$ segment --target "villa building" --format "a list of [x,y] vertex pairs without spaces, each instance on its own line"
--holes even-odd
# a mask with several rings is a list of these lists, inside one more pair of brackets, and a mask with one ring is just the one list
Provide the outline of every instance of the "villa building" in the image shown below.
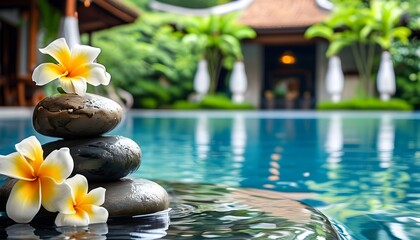
[[[248,82],[248,88],[245,98],[260,108],[265,109],[279,109],[284,108],[288,109],[313,108],[316,102],[329,99],[325,89],[324,81],[327,62],[325,55],[328,44],[320,40],[309,40],[304,38],[305,30],[312,25],[321,21],[328,16],[329,10],[322,8],[321,1],[313,0],[255,0],[245,9],[240,22],[253,28],[257,34],[256,38],[243,43],[244,56]],[[346,74],[345,92],[343,94],[343,98],[352,93],[357,80],[352,75],[354,68],[350,52],[345,49],[342,54],[349,57],[342,58],[344,70]]]

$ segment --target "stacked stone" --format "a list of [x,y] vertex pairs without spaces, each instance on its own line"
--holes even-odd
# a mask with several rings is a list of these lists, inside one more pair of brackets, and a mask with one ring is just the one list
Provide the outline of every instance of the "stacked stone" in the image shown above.
[[103,205],[108,211],[110,217],[130,216],[148,214],[164,210],[169,207],[169,201],[167,193],[161,186],[154,182],[144,179],[134,179],[125,177],[138,169],[141,163],[141,148],[132,140],[122,136],[102,136],[116,127],[122,119],[123,111],[119,104],[110,99],[92,94],[81,96],[73,94],[58,94],[46,98],[36,105],[33,115],[33,124],[36,131],[43,135],[61,138],[60,140],[43,145],[44,157],[54,150],[64,147],[68,147],[74,161],[74,169],[72,175],[79,174],[84,175],[88,180],[90,189],[100,186],[106,189],[105,201]]

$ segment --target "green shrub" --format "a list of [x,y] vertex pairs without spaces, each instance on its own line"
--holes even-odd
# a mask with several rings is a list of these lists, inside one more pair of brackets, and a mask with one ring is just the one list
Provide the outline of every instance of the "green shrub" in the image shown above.
[[393,62],[395,67],[395,71],[397,82],[397,91],[396,96],[407,101],[409,103],[413,105],[416,109],[420,109],[420,60],[418,56],[418,49],[420,49],[420,40],[414,39],[408,44],[410,45],[395,44],[394,48],[392,52]]
[[335,103],[333,102],[324,102],[318,103],[316,108],[319,110],[394,110],[409,111],[413,110],[413,106],[401,99],[392,99],[389,101],[385,102],[375,98],[371,98],[369,99],[354,99]]
[[158,101],[157,103],[156,99],[149,97],[143,97],[145,98],[140,98],[137,102],[137,103],[140,108],[149,109],[154,109],[158,107]]
[[198,103],[187,101],[185,100],[181,100],[176,102],[172,105],[172,109],[183,110],[191,110],[200,109],[200,104]]
[[[131,93],[135,99],[153,98],[157,108],[173,103],[177,100],[186,99],[193,89],[193,80],[199,56],[192,54],[192,47],[182,42],[182,34],[173,27],[173,23],[181,22],[182,18],[174,16],[170,14],[142,11],[141,17],[134,23],[105,30],[98,32],[93,35],[93,45],[102,49],[97,61],[105,66],[112,77],[111,83],[117,88],[121,88]],[[148,108],[153,105],[149,99],[147,105],[135,100],[133,107]],[[133,3],[139,3],[144,1],[137,1]]]
[[222,94],[217,94],[215,95],[208,95],[203,98],[200,102],[196,103],[183,100],[182,101],[178,101],[174,104],[172,108],[175,109],[181,109],[185,110],[196,109],[214,109],[237,110],[246,110],[255,109],[255,106],[250,103],[233,103],[226,95]]
[[221,94],[217,94],[215,95],[208,95],[204,97],[200,103],[201,107],[201,108],[208,109],[245,109],[243,110],[249,109],[253,109],[255,108],[252,104],[248,103],[234,103],[225,95]]

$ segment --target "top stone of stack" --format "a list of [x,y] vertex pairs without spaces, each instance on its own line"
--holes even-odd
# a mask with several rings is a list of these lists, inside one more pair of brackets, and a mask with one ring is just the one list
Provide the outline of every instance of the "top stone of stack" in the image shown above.
[[68,139],[95,137],[110,131],[116,127],[121,120],[123,111],[119,104],[107,98],[92,94],[85,94],[83,97],[75,94],[58,94],[46,98],[37,104],[34,110],[33,117],[33,125],[36,131],[43,135]]

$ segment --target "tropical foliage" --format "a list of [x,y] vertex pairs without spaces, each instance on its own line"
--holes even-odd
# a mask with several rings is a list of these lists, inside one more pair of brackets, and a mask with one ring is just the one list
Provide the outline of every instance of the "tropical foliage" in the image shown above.
[[[193,92],[193,80],[198,61],[202,57],[208,58],[210,72],[213,79],[218,79],[222,66],[228,69],[232,68],[234,61],[243,59],[240,44],[241,39],[255,36],[254,31],[247,27],[235,23],[237,15],[213,16],[208,18],[184,17],[161,12],[157,13],[143,9],[140,18],[136,23],[96,33],[93,40],[93,45],[101,48],[102,52],[98,60],[107,67],[107,71],[111,74],[113,84],[117,87],[129,91],[135,98],[134,107],[150,108],[167,107],[177,100],[187,99],[189,94]],[[147,0],[130,0],[131,4],[147,7]],[[216,90],[217,80],[213,80],[212,90]],[[227,2],[218,0],[213,3],[218,4]]]
[[[420,109],[420,58],[418,57],[420,54],[420,41],[417,36],[410,40],[408,45],[398,43],[394,43],[392,46],[391,51],[395,68],[397,83],[397,96],[405,100],[411,104],[417,109]],[[408,19],[408,25],[413,31],[418,33],[420,30],[420,6],[416,0],[403,0],[402,5],[407,9],[408,17],[405,18]]]
[[185,100],[181,100],[174,103],[172,107],[173,109],[184,110],[207,109],[214,109],[237,110],[246,110],[255,109],[255,106],[253,104],[246,102],[240,103],[236,103],[232,102],[230,98],[224,94],[218,93],[220,94],[209,95],[205,96],[201,101],[197,102],[193,102]]
[[352,1],[335,1],[335,7],[330,17],[324,21],[309,28],[305,34],[307,38],[322,37],[330,42],[326,55],[328,57],[338,54],[342,48],[349,46],[351,47],[357,69],[362,82],[363,87],[367,92],[363,95],[366,97],[373,95],[373,84],[372,75],[374,62],[375,52],[378,45],[384,50],[388,50],[392,47],[392,43],[398,40],[404,43],[408,43],[408,37],[411,31],[406,27],[399,25],[403,12],[403,10],[396,1],[388,1],[380,0],[367,3],[361,0],[356,0]]
[[93,44],[101,48],[102,52],[99,58],[99,62],[103,63],[112,77],[112,81],[115,86],[129,91],[135,98],[134,107],[152,108],[156,108],[160,106],[169,104],[178,99],[185,99],[192,90],[192,81],[196,66],[197,57],[191,54],[191,47],[184,45],[181,41],[182,34],[174,29],[169,23],[176,23],[173,16],[166,14],[156,14],[144,12],[140,20],[131,25],[116,28],[98,33],[94,36]]
[[186,24],[186,30],[188,34],[183,38],[183,43],[194,47],[193,51],[207,61],[211,81],[209,93],[215,93],[217,88],[222,67],[231,70],[235,61],[239,61],[243,59],[240,40],[248,38],[253,38],[257,35],[254,30],[247,26],[243,25],[237,23],[238,14],[230,14],[213,16],[202,18],[191,18]]
[[409,111],[413,110],[412,105],[401,99],[392,99],[385,102],[380,100],[376,98],[372,98],[364,99],[358,98],[339,102],[321,102],[316,105],[318,110],[337,110],[341,109],[350,110],[369,110],[367,111],[376,110],[390,110]]
[[411,104],[417,109],[420,109],[420,60],[418,56],[420,55],[420,40],[414,40],[408,45],[394,45],[395,49],[393,52],[393,60],[395,68],[397,79],[397,96],[405,100]]

